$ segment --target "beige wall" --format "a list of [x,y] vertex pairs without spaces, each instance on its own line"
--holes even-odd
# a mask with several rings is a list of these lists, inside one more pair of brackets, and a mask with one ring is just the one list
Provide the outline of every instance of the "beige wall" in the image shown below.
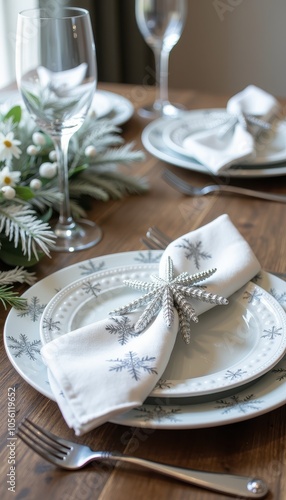
[[0,0],[0,45],[1,61],[0,84],[0,88],[9,84],[15,80],[15,49],[16,29],[18,12],[25,9],[35,8],[37,5],[37,0]]
[[170,54],[170,75],[169,80],[170,86],[181,88],[189,87],[220,92],[228,92],[235,93],[251,83],[261,87],[277,96],[286,97],[286,0],[188,0],[188,16],[183,34],[181,39]]

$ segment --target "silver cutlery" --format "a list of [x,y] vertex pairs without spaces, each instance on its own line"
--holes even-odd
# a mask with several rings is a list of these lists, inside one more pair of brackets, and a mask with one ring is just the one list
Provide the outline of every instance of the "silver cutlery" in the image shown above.
[[160,249],[164,250],[171,242],[172,240],[164,233],[155,226],[152,226],[147,230],[146,235],[147,239],[142,237],[141,241],[147,248],[152,249]]
[[216,473],[187,469],[151,461],[133,456],[123,455],[117,452],[99,451],[93,451],[87,446],[75,443],[71,441],[61,438],[42,428],[28,419],[25,419],[20,423],[17,434],[30,448],[46,460],[57,466],[71,470],[77,470],[94,461],[108,460],[113,461],[121,461],[135,464],[164,475],[168,476],[208,489],[247,498],[262,498],[268,493],[268,487],[261,478],[240,476],[225,473]]
[[[152,226],[147,230],[146,234],[146,238],[142,238],[141,241],[148,249],[155,250],[164,250],[167,246],[172,241],[170,237],[169,237],[158,228],[156,226]],[[268,271],[268,272],[281,278],[284,279],[286,278],[286,273],[275,272],[273,271]]]
[[182,193],[191,196],[203,196],[211,193],[218,192],[223,192],[232,193],[273,201],[279,202],[286,203],[286,195],[262,192],[245,188],[235,186],[216,184],[211,185],[207,185],[203,187],[196,187],[185,181],[169,170],[165,170],[162,175],[163,179],[170,185]]

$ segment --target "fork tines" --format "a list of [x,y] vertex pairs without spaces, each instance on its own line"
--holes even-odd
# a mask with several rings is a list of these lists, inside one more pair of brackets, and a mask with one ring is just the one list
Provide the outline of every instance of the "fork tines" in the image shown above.
[[151,239],[153,241],[159,246],[163,249],[165,249],[171,241],[171,238],[170,238],[156,227],[157,226],[153,226],[148,229],[148,230],[146,234],[147,238]]
[[18,429],[17,434],[22,441],[34,451],[38,454],[43,458],[49,461],[54,464],[57,462],[63,461],[67,455],[70,447],[65,444],[64,440],[56,440],[53,434],[41,428],[36,424],[32,422],[28,419],[24,419],[19,425]]

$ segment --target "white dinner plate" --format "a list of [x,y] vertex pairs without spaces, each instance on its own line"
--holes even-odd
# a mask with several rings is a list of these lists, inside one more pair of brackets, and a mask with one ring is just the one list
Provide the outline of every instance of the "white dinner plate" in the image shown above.
[[[205,110],[196,110],[188,112],[188,116],[174,120],[169,121],[164,128],[162,134],[163,139],[168,148],[180,154],[193,159],[191,152],[185,145],[185,140],[194,133],[219,127],[221,131],[233,120],[227,112],[223,109],[207,109]],[[259,141],[256,142],[255,158],[247,160],[240,165],[240,168],[269,165],[286,160],[286,122],[281,120],[274,130],[264,134]]]
[[90,110],[92,110],[97,118],[101,118],[106,116],[107,115],[111,112],[113,108],[111,100],[105,95],[101,92],[100,91],[96,91],[94,95]]
[[[179,334],[178,336],[167,368],[150,396],[169,398],[200,396],[229,390],[247,383],[269,371],[282,357],[286,351],[286,320],[284,311],[273,297],[257,285],[250,282],[229,298],[228,307],[216,307],[201,316],[199,323],[192,326],[192,335],[190,344],[186,345]],[[40,338],[44,344],[66,333],[109,317],[110,312],[131,302],[143,293],[123,285],[123,280],[151,281],[150,275],[158,273],[158,265],[147,264],[120,267],[96,273],[95,275],[77,280],[60,291],[48,304],[43,313],[40,324]],[[110,316],[111,326],[114,322]]]
[[[142,134],[142,142],[147,151],[157,158],[168,163],[173,165],[213,176],[216,175],[206,167],[194,159],[180,153],[167,146],[163,139],[163,134],[166,127],[170,126],[170,119],[163,118],[159,118],[146,126]],[[286,174],[286,158],[284,163],[279,164],[274,163],[268,164],[264,166],[255,164],[235,165],[224,171],[219,172],[219,176],[226,177],[254,178],[265,177],[281,176]],[[286,156],[286,125],[285,128],[285,136],[284,140],[285,150],[285,158]]]
[[107,98],[110,104],[111,108],[110,112],[105,116],[111,120],[114,124],[119,126],[124,124],[131,118],[134,113],[134,107],[132,103],[126,98],[118,94],[109,91],[99,90],[96,92],[103,97]]
[[[28,384],[47,397],[55,400],[49,385],[46,368],[40,356],[41,341],[40,336],[40,319],[47,304],[61,289],[78,279],[89,276],[96,272],[122,266],[158,263],[162,255],[162,251],[152,251],[148,250],[122,253],[105,256],[78,263],[58,271],[40,281],[28,289],[23,295],[27,300],[27,308],[23,311],[17,311],[13,309],[9,312],[4,329],[4,345],[10,361],[16,370]],[[280,362],[262,377],[243,390],[234,390],[232,394],[223,398],[197,404],[166,404],[166,400],[157,397],[154,404],[146,404],[113,420],[115,422],[124,425],[151,428],[174,429],[209,427],[240,421],[260,415],[283,405],[286,401],[286,355]],[[257,284],[272,295],[286,311],[286,283],[280,279],[268,273],[261,272],[256,280]]]
[[[123,96],[108,91],[96,90],[91,108],[95,113],[97,118],[109,118],[116,125],[122,125],[131,118],[134,112],[134,108],[131,102]],[[0,92],[0,104],[3,109],[7,111],[15,104],[21,104],[24,108],[24,104],[18,91],[6,91]]]

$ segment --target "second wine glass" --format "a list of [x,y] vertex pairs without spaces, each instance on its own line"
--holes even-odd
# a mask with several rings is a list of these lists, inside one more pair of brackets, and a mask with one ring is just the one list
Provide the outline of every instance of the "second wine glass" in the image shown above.
[[135,9],[137,23],[141,33],[148,45],[153,49],[155,60],[157,95],[154,103],[149,106],[143,107],[139,109],[139,113],[147,118],[155,118],[159,116],[176,116],[180,111],[179,105],[170,104],[168,96],[168,85],[169,55],[171,50],[177,43],[181,36],[186,18],[187,8],[187,4],[186,0],[136,0]]
[[71,214],[69,192],[68,149],[70,138],[82,125],[92,101],[97,81],[97,74],[95,48],[89,13],[85,9],[75,8],[62,8],[56,9],[34,9],[22,11],[18,16],[16,52],[16,72],[18,88],[21,92],[26,107],[40,129],[48,134],[53,140],[57,154],[59,189],[62,198],[59,219],[54,228],[57,238],[54,250],[71,252],[87,248],[96,244],[102,237],[101,229],[91,221],[81,220],[79,224],[74,221]]

